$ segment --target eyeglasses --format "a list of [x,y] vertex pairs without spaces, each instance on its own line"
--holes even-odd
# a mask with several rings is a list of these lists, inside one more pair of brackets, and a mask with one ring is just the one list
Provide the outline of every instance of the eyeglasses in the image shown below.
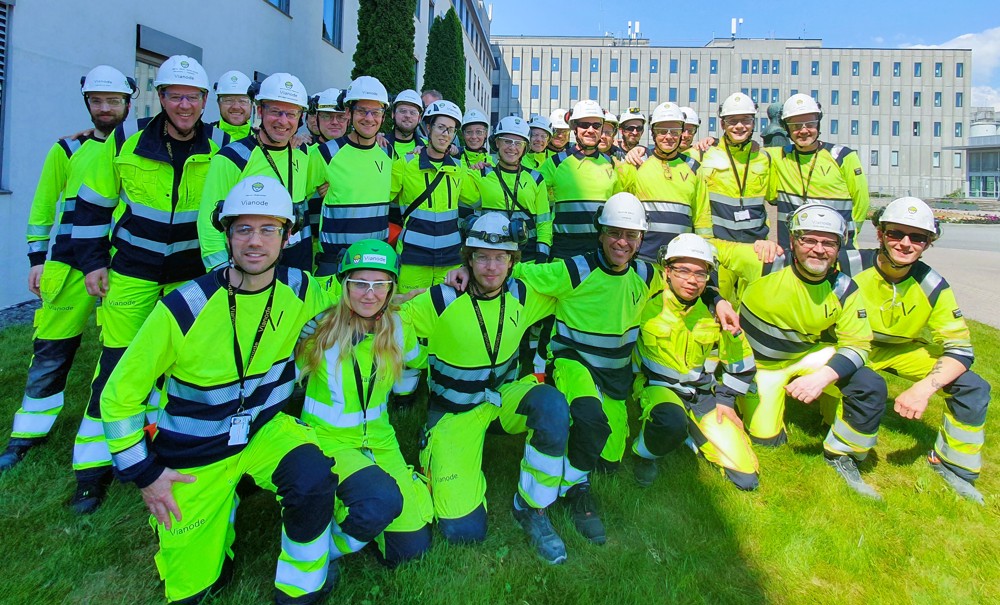
[[811,249],[818,246],[828,250],[837,250],[841,246],[837,240],[820,240],[813,237],[805,236],[795,238],[804,248]]
[[603,121],[586,122],[580,121],[576,121],[575,126],[579,129],[586,130],[590,129],[599,130],[603,127]]
[[499,255],[493,256],[477,252],[471,255],[472,262],[478,266],[483,267],[499,264],[506,264],[510,261],[510,256],[507,252]]
[[340,122],[345,123],[349,120],[349,116],[345,113],[325,112],[318,112],[318,120],[321,122]]
[[356,107],[352,109],[353,114],[360,117],[367,117],[380,119],[384,117],[385,111],[384,109],[367,109]]
[[746,116],[742,117],[727,117],[723,118],[723,124],[730,127],[738,125],[753,126],[754,122],[754,117],[750,116]]
[[652,133],[656,136],[678,136],[685,130],[682,128],[653,128]]
[[683,280],[688,280],[693,278],[697,283],[706,283],[709,277],[709,272],[705,271],[692,271],[683,267],[678,267],[668,266],[669,270],[678,277]]
[[371,281],[359,279],[347,278],[345,281],[349,290],[354,293],[360,293],[366,296],[370,291],[378,295],[382,295],[388,292],[393,284],[392,280],[385,280]]
[[450,136],[454,136],[458,129],[454,127],[448,127],[441,124],[435,124],[433,127],[433,131],[437,133],[446,135]]
[[894,242],[903,240],[903,239],[908,237],[912,244],[921,245],[927,244],[930,240],[930,236],[928,234],[920,233],[909,233],[894,229],[888,229],[883,231],[883,235],[889,240]]
[[616,127],[605,124],[601,131],[602,135],[607,136],[613,136],[617,131]]
[[486,130],[481,128],[474,129],[467,129],[462,132],[466,136],[474,136],[481,137],[486,136]]
[[604,233],[613,240],[619,240],[624,239],[630,242],[636,242],[642,239],[642,232],[634,230],[626,230],[611,228],[605,228]]
[[169,93],[161,93],[161,98],[166,101],[172,104],[179,104],[184,101],[193,104],[201,103],[205,93],[201,92],[196,93],[185,94]]
[[684,132],[690,134],[694,135],[693,134],[697,133],[699,126],[690,125],[689,126],[685,126],[683,129]]
[[285,111],[274,107],[264,106],[263,115],[273,118],[286,118],[294,121],[298,121],[302,113],[301,109]]
[[250,225],[237,225],[231,230],[232,238],[240,240],[250,240],[254,234],[258,234],[264,240],[272,239],[280,237],[284,232],[284,228],[274,225],[266,225],[262,226],[258,229]]
[[498,137],[496,140],[499,146],[508,147],[518,149],[522,148],[526,145],[526,141],[504,137]]
[[86,100],[88,105],[92,108],[102,107],[102,106],[106,105],[110,107],[121,107],[127,104],[127,100],[121,97],[107,98],[97,98],[88,96]]
[[230,97],[226,98],[219,99],[219,106],[234,106],[249,107],[251,103],[249,98],[243,97]]
[[417,109],[408,107],[400,107],[395,109],[395,113],[401,116],[408,117],[419,117],[420,113]]
[[622,131],[631,132],[631,133],[642,132],[644,128],[641,126],[633,125],[625,126],[621,128]]
[[810,120],[812,121],[800,122],[786,122],[787,125],[790,131],[797,131],[803,129],[816,129],[820,121],[816,120]]

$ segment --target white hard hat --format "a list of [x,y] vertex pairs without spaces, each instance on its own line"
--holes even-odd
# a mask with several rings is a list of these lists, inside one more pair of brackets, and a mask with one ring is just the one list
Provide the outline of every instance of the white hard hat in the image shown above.
[[717,266],[716,251],[713,245],[702,237],[693,233],[684,233],[676,235],[666,246],[661,246],[658,251],[658,263],[665,267],[671,259],[682,258],[693,258],[707,263],[710,270]]
[[618,117],[621,124],[627,121],[638,120],[642,121],[644,125],[648,119],[646,117],[638,107],[630,107]]
[[820,203],[808,203],[797,208],[788,219],[789,231],[792,234],[805,231],[815,231],[828,233],[837,236],[841,245],[847,240],[848,228],[844,219],[835,209]]
[[434,117],[441,115],[449,117],[455,120],[456,124],[460,126],[463,117],[461,111],[455,103],[445,100],[439,100],[432,103],[424,112],[423,119],[428,122]]
[[600,208],[596,217],[596,222],[601,226],[643,231],[648,231],[648,224],[645,210],[641,202],[635,195],[625,192],[620,192],[610,197],[604,205]]
[[609,111],[605,110],[604,113],[604,119],[606,123],[611,123],[617,128],[619,121],[617,116]]
[[700,126],[701,121],[698,115],[692,108],[688,107],[680,107],[681,110],[684,116],[684,122],[691,125]]
[[500,212],[488,212],[474,221],[465,240],[465,247],[480,248],[509,251],[518,251],[518,244],[515,237],[511,233],[511,223],[507,216]]
[[516,116],[508,116],[500,120],[496,127],[494,134],[495,136],[510,135],[518,136],[527,140],[530,136],[530,127],[529,123],[524,121],[523,118]]
[[410,89],[406,89],[397,94],[393,101],[393,105],[394,109],[399,103],[407,103],[415,106],[422,112],[424,109],[423,103],[420,95],[417,91]]
[[924,230],[936,237],[939,233],[939,227],[932,210],[924,201],[918,198],[909,196],[896,199],[889,203],[877,217],[878,224],[889,223],[894,223]]
[[347,87],[344,102],[346,104],[362,100],[376,101],[384,107],[389,107],[388,94],[385,87],[377,78],[370,76],[359,76]]
[[292,200],[287,190],[282,183],[273,177],[261,176],[251,176],[237,183],[226,196],[218,216],[220,223],[225,224],[225,219],[245,215],[271,216],[282,219],[290,223],[294,223],[294,214]]
[[201,89],[207,93],[209,89],[209,83],[207,74],[199,62],[193,58],[183,55],[174,55],[165,60],[159,67],[153,83],[155,88],[159,88],[172,85],[186,85]]
[[601,107],[597,101],[589,100],[585,100],[577,102],[566,121],[571,123],[577,120],[588,118],[597,118],[604,120],[605,116],[605,112]]
[[308,95],[305,88],[297,77],[285,72],[279,72],[269,76],[261,82],[259,90],[255,96],[257,101],[267,101],[284,102],[299,106],[304,109],[308,108]]
[[81,92],[85,95],[91,92],[119,93],[131,96],[136,88],[135,82],[113,67],[106,65],[99,65],[90,70],[81,80]]
[[551,122],[545,117],[538,115],[533,115],[528,124],[529,128],[537,128],[545,131],[550,135],[554,134]]
[[569,129],[570,127],[566,120],[567,109],[557,108],[551,112],[549,119],[550,124],[552,129]]
[[248,95],[248,91],[252,83],[251,79],[246,75],[239,71],[233,70],[223,73],[214,85],[214,90],[218,96],[225,95]]
[[685,122],[685,117],[679,106],[671,102],[665,102],[657,106],[651,114],[650,123],[654,124],[665,122]]
[[489,127],[489,120],[482,112],[474,109],[467,111],[464,115],[462,121],[462,127],[464,128],[472,124],[483,124]]
[[752,100],[749,96],[742,93],[733,93],[726,98],[720,106],[718,113],[719,117],[724,117],[734,115],[756,115],[758,108],[757,103]]
[[340,97],[343,91],[338,88],[329,88],[317,94],[315,108],[317,112],[340,113],[344,113],[346,110],[344,106],[340,104]]
[[792,117],[802,115],[815,113],[822,117],[822,112],[821,107],[817,101],[810,96],[803,93],[796,93],[788,98],[784,103],[782,107],[781,119],[786,120]]

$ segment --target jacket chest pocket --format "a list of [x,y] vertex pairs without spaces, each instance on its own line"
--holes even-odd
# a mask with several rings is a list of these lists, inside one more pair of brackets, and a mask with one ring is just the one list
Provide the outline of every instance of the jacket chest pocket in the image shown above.
[[700,366],[716,347],[719,339],[720,329],[714,322],[698,322],[691,331],[688,337],[687,356],[686,360],[689,366]]
[[155,208],[162,208],[165,203],[169,209],[171,199],[172,185],[164,171],[156,167],[144,163],[120,162],[118,166],[122,189],[131,201]]

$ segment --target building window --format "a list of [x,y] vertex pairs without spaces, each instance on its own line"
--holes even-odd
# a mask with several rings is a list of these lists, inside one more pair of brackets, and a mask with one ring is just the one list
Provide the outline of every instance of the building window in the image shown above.
[[571,73],[579,73],[580,69],[580,59],[577,57],[571,57]]
[[932,132],[933,130],[933,137],[937,138],[941,137],[942,131],[942,123],[936,120],[933,124]]
[[618,73],[619,61],[617,58],[611,58],[610,61],[610,72],[613,73]]
[[762,131],[767,127],[768,123],[768,118],[763,117],[759,119],[759,130]]
[[833,134],[838,134],[839,132],[839,121],[836,119],[831,119],[830,122],[830,133]]
[[773,88],[772,90],[771,88],[771,97],[774,103],[775,102],[780,102],[779,93],[778,89],[777,88]]
[[896,150],[892,150],[890,155],[891,159],[890,163],[892,167],[898,167],[899,163],[899,152]]
[[689,103],[693,103],[692,104],[697,102],[698,94],[698,89],[693,87],[689,89]]
[[895,106],[900,106],[901,102],[901,95],[899,91],[893,91],[892,96],[892,105]]
[[743,59],[741,62],[741,73],[744,74],[749,74],[750,66],[750,60],[748,59]]
[[920,62],[915,62],[914,65],[914,72],[913,70],[914,77],[921,77],[922,75],[922,63]]
[[870,153],[870,166],[878,166],[879,159],[879,155],[878,150],[872,150]]
[[550,85],[550,99],[556,101],[559,99],[559,85]]
[[538,57],[532,57],[531,60],[531,70],[532,72],[536,72],[540,71],[540,58]]
[[531,85],[531,99],[536,100],[538,100],[540,97],[539,85]]
[[956,63],[955,70],[955,75],[958,79],[964,77],[964,63],[958,62],[960,63]]
[[891,124],[891,135],[898,138],[900,130],[900,122],[897,120],[893,120]]
[[810,96],[819,103],[820,101],[819,95],[819,91],[816,89],[812,89],[810,92]]
[[629,102],[638,102],[638,87],[629,87]]
[[751,61],[751,74],[758,74],[759,70],[759,65],[760,61],[756,59],[755,59]]
[[772,75],[776,75],[779,74],[780,61],[778,60],[772,60],[772,67],[771,71]]
[[654,103],[658,102],[658,89],[655,87],[649,87],[649,102]]
[[638,59],[634,58],[630,58],[630,73],[634,74],[638,73],[639,63]]
[[323,26],[322,37],[338,49],[342,49],[343,24],[344,20],[343,4],[343,0],[323,0]]
[[840,62],[838,61],[832,61],[831,64],[831,75],[834,76],[839,76],[840,68]]
[[290,0],[266,0],[266,2],[270,4],[282,12],[288,15],[290,10]]
[[913,126],[912,130],[913,136],[917,137],[920,136],[921,130],[921,122],[917,121],[915,121],[914,123],[913,121]]
[[650,59],[650,73],[653,74],[658,73],[658,59]]
[[579,86],[575,85],[570,85],[570,100],[575,101],[579,100]]
[[954,130],[955,134],[955,137],[962,137],[963,135],[963,123],[961,122],[957,122],[956,121]]
[[618,101],[618,87],[612,85],[609,89],[609,100],[613,102]]
[[932,154],[932,168],[940,168],[940,152],[934,151]]
[[799,92],[797,88],[794,88],[790,90],[790,96],[793,96]]
[[796,76],[794,75],[798,75],[799,71],[799,62],[796,60],[792,60],[791,63],[791,75]]
[[893,76],[896,77],[900,77],[901,75],[901,62],[893,62]]
[[717,103],[718,101],[718,93],[717,88],[710,88],[709,91],[709,102],[712,103]]
[[713,116],[708,118],[708,128],[709,132],[717,132],[717,118]]
[[759,102],[758,101],[758,89],[754,88],[755,89],[750,89],[749,93],[752,101],[755,103]]
[[515,84],[514,83],[511,87],[511,98],[515,99],[519,98],[519,85]]
[[762,60],[761,63],[761,73],[765,75],[769,74],[770,69],[769,71],[770,64],[769,60]]
[[[761,104],[769,102],[769,90],[766,88],[762,88],[760,91],[760,100]],[[777,100],[774,101],[777,102]]]
[[668,91],[668,101],[675,103],[677,102],[677,87],[670,87]]
[[716,59],[711,59],[710,62],[710,74],[717,74],[718,72],[718,60]]
[[860,74],[860,63],[859,61],[855,61],[853,62],[852,63],[852,76],[859,76]]
[[669,72],[672,74],[677,74],[678,72],[678,61],[679,60],[671,58],[669,62]]
[[434,9],[435,7],[434,0],[429,0],[428,7],[428,20],[427,22],[428,26],[427,30],[429,35],[429,33],[435,19]]
[[499,99],[500,84],[495,84],[493,86],[492,84],[491,97],[493,99]]
[[916,90],[913,94],[913,106],[916,107],[920,107],[921,105],[922,97],[922,93]]
[[521,58],[519,57],[512,57],[511,68],[512,71],[519,71],[521,68]]
[[851,120],[851,130],[850,134],[856,136],[859,134],[859,121],[857,120]]
[[880,133],[880,124],[879,120],[871,120],[871,136],[878,136]]
[[560,69],[560,59],[557,57],[553,57],[551,60],[551,71],[554,72],[558,72]]
[[964,92],[955,92],[955,104],[956,108],[963,107],[964,101]]
[[690,62],[690,73],[693,74],[697,74],[698,72],[698,60],[696,59],[691,59]]
[[851,105],[856,106],[860,105],[860,92],[856,90],[851,92]]
[[935,65],[934,69],[934,73],[935,77],[942,77],[943,73],[943,63],[939,62],[936,62]]
[[875,77],[879,77],[880,75],[880,61],[876,61],[872,63],[872,76]]
[[588,99],[591,100],[597,100],[598,96],[598,87],[596,86],[590,86],[589,91],[589,95]]
[[591,73],[597,73],[599,70],[600,60],[597,58],[592,58],[590,62],[590,69]]
[[421,16],[421,8],[422,0],[417,0],[415,8],[415,13],[414,15],[417,20],[419,20]]
[[953,167],[957,169],[962,167],[962,152],[953,152]]
[[818,61],[812,61],[811,64],[811,75],[819,75],[820,67],[820,62]]
[[942,107],[942,93],[940,92],[935,92],[934,95],[934,106],[937,107]]
[[879,106],[880,104],[880,91],[876,90],[872,92],[872,98],[871,102],[872,106]]

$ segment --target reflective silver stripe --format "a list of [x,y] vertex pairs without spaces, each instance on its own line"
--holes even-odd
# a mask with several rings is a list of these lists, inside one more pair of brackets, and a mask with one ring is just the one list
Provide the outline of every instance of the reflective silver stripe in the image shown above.
[[648,223],[648,232],[681,234],[684,233],[689,233],[692,231],[691,226],[672,223],[658,222],[650,220]]
[[466,393],[444,388],[436,383],[431,385],[431,392],[452,404],[462,406],[470,406],[477,405],[485,401],[485,395],[483,391],[479,391],[474,393]]
[[76,197],[72,197],[67,199],[61,200],[59,204],[60,208],[59,209],[60,213],[69,212],[75,211],[76,201]]
[[914,341],[912,337],[890,335],[878,332],[873,332],[873,342],[881,344],[906,344]]
[[419,220],[435,223],[439,223],[457,219],[459,214],[457,208],[456,209],[437,212],[431,210],[419,209],[413,211],[410,215],[408,220],[418,219]]
[[982,446],[985,441],[985,433],[982,427],[977,430],[969,430],[956,425],[952,421],[946,414],[944,417],[943,430],[949,437],[959,442],[971,445]]
[[130,417],[110,422],[106,421],[103,423],[104,433],[107,439],[112,440],[128,437],[142,430],[145,425],[145,413],[140,413]]
[[19,412],[15,414],[13,423],[12,434],[43,435],[47,434],[51,429],[57,417],[57,414],[36,414]]
[[835,354],[838,354],[843,356],[853,363],[856,369],[859,369],[864,366],[867,358],[867,355],[854,349],[846,347],[841,347],[837,349]]
[[974,358],[974,353],[972,348],[958,347],[949,347],[944,349],[944,352],[951,355],[955,355],[963,357]]
[[289,538],[282,528],[282,534],[281,545],[282,551],[295,561],[310,562],[319,560],[329,553],[329,535],[328,531],[324,531],[315,539],[309,543],[303,543],[297,542]]
[[[709,192],[709,198],[710,202],[718,203],[723,205],[737,207],[741,207],[740,198],[728,196],[723,194],[713,192]],[[744,197],[742,205],[744,208],[755,207],[762,207],[764,204],[764,198],[761,196]]]
[[951,447],[939,432],[934,448],[943,459],[958,466],[977,472],[981,469],[982,463],[982,456],[980,453],[972,454],[967,454],[959,451]]
[[49,245],[48,240],[40,240],[42,241],[28,242],[28,253],[47,252]]
[[[167,387],[168,399],[177,398],[212,406],[219,405],[225,405],[235,401],[239,398],[239,384],[235,383],[229,385],[206,389],[200,389],[183,384],[172,377],[168,381]],[[245,384],[245,394],[250,395],[258,388],[276,383],[284,372],[289,360],[285,359],[277,362],[269,368],[267,372],[262,375],[247,378]],[[196,302],[198,298],[193,296]]]
[[621,369],[629,366],[630,362],[629,357],[621,358],[610,358],[593,354],[569,347],[552,340],[551,347],[553,352],[572,350],[588,365],[594,368],[603,369]]
[[227,134],[222,129],[218,127],[214,127],[212,130],[212,134],[211,138],[220,148],[225,146],[225,141]]
[[[198,238],[167,244],[132,235],[126,228],[122,227],[118,231],[116,235],[116,239],[126,242],[134,246],[143,248],[152,252],[165,256],[169,256],[176,253],[200,248]],[[79,228],[75,226],[74,231]]]
[[41,236],[43,237],[48,235],[51,229],[51,225],[35,225],[29,224],[27,228],[26,235],[29,236]]
[[578,469],[572,466],[567,457],[564,458],[563,484],[560,489],[560,494],[565,494],[568,489],[574,485],[584,482],[588,478],[589,472]]
[[[319,591],[326,580],[327,572],[327,566],[315,571],[304,571],[297,568],[290,561],[278,560],[275,578],[276,586],[284,585],[296,588],[306,593],[313,593]],[[329,536],[327,539],[327,548],[329,548]]]
[[541,213],[537,214],[536,219],[537,223],[543,223],[548,222],[552,220],[552,212],[547,212],[545,213]]
[[551,249],[549,245],[539,242],[538,241],[537,248],[537,253],[543,256],[547,256],[551,253]]
[[358,552],[368,544],[368,542],[363,542],[351,536],[343,531],[335,521],[331,525],[331,540],[330,557],[335,560],[346,554]]
[[737,221],[733,221],[713,215],[712,218],[713,225],[737,231],[746,230],[762,226],[766,221],[766,217],[763,217],[751,220]]
[[406,230],[403,240],[404,244],[407,244],[426,249],[437,250],[460,245],[461,241],[460,234],[457,232],[443,236],[431,236],[411,230]]
[[193,317],[197,317],[207,304],[208,301],[202,288],[196,282],[189,282],[178,289],[179,294],[183,297]]
[[877,435],[865,435],[855,430],[851,427],[838,415],[835,420],[830,432],[847,445],[853,450],[860,451],[865,451],[869,450],[875,446],[877,442]]
[[610,335],[592,334],[571,328],[562,321],[557,321],[557,334],[564,337],[573,342],[597,348],[606,349],[617,348],[631,344],[635,342],[639,331],[638,327],[631,328],[622,335]]
[[78,430],[77,437],[82,438],[92,438],[97,437],[104,438],[105,434],[102,423],[100,421],[85,417],[84,417]]
[[[187,417],[175,416],[164,410],[159,417],[158,428],[194,437],[209,438],[216,437],[228,433],[231,422],[231,417],[227,417],[221,420],[209,421]],[[254,420],[264,410],[280,404],[290,396],[294,387],[294,383],[290,381],[276,387],[272,392],[264,404],[245,410]]]
[[688,204],[662,201],[643,201],[642,203],[648,213],[658,212],[682,214],[689,217],[691,216],[691,208]]
[[563,213],[594,213],[604,203],[599,201],[567,201],[563,202],[555,202],[553,206],[556,215]]
[[57,230],[57,236],[71,236],[72,232],[73,226],[72,224],[60,223]]
[[131,212],[134,216],[166,225],[172,224],[177,225],[184,223],[189,223],[197,221],[199,211],[175,212],[154,209],[143,204],[132,204],[130,207]]
[[86,226],[74,225],[72,229],[72,234],[79,239],[103,239],[107,238],[111,229],[111,224],[103,224],[105,225]]
[[445,308],[455,301],[458,296],[458,292],[452,288],[441,288],[440,290],[442,298]]
[[374,408],[368,408],[367,412],[361,411],[349,413],[344,413],[345,406],[343,401],[334,401],[332,406],[307,396],[304,405],[304,412],[317,418],[330,426],[343,429],[359,427],[364,421],[371,422],[381,417],[386,411],[385,402]]
[[90,442],[76,443],[74,447],[72,464],[75,466],[87,465],[102,462],[111,462],[112,458],[106,442],[102,440],[97,442]]
[[[740,315],[742,320],[746,320],[758,330],[776,339],[798,343],[812,343],[813,339],[807,337],[794,330],[785,330],[772,325],[759,318],[751,312]],[[793,353],[793,358],[801,353]]]
[[389,233],[388,227],[379,231],[368,233],[353,233],[339,232],[333,233],[326,231],[321,231],[321,240],[323,243],[339,245],[349,245],[365,239],[370,239],[387,240]]
[[25,412],[34,413],[40,413],[59,408],[64,405],[64,393],[61,391],[52,395],[42,398],[33,398],[26,395],[23,396],[21,406]]
[[833,293],[841,302],[852,284],[851,278],[841,272],[837,277],[833,290]]
[[933,293],[941,283],[943,279],[943,277],[935,271],[931,269],[919,284],[926,297],[929,299]]
[[96,206],[113,209],[117,206],[119,201],[117,198],[100,196],[97,192],[90,188],[86,184],[82,184],[79,189],[77,194],[77,198]]
[[355,219],[378,218],[388,215],[388,200],[381,202],[375,202],[371,205],[352,206],[324,204],[322,210],[323,217],[326,219]]
[[734,374],[747,372],[756,368],[755,361],[751,353],[751,355],[737,362],[729,363],[724,364],[725,371]]
[[864,269],[861,255],[859,251],[849,249],[844,251],[846,254],[847,263],[848,263],[847,271],[843,271],[848,274],[853,278],[860,274]]
[[142,462],[148,458],[148,451],[144,435],[137,443],[118,453],[112,454],[112,458],[116,467],[121,471],[123,471],[133,466]]
[[[249,161],[252,152],[250,148],[246,145],[240,141],[236,141],[227,146],[230,150],[234,152],[245,161]],[[218,129],[217,132],[222,130]]]
[[728,373],[723,372],[721,383],[740,394],[747,394],[749,387],[749,383],[743,381]]
[[211,270],[225,263],[229,260],[229,256],[227,252],[223,250],[212,253],[203,258],[203,263],[207,269]]
[[71,156],[83,145],[79,139],[64,139],[66,146],[68,147],[69,155]]
[[667,377],[680,383],[696,382],[704,373],[704,368],[700,367],[693,369],[688,372],[683,374],[674,368],[661,364],[656,361],[645,356],[643,356],[641,361],[643,366],[656,375]]
[[576,265],[579,276],[580,283],[584,282],[591,272],[591,269],[584,256],[574,256],[569,260]]
[[659,457],[651,453],[646,446],[644,438],[644,431],[640,430],[639,436],[635,443],[635,445],[638,455],[645,459],[652,460],[659,458]]
[[589,234],[598,232],[593,225],[587,224],[566,224],[556,222],[553,226],[554,232],[561,234]]

